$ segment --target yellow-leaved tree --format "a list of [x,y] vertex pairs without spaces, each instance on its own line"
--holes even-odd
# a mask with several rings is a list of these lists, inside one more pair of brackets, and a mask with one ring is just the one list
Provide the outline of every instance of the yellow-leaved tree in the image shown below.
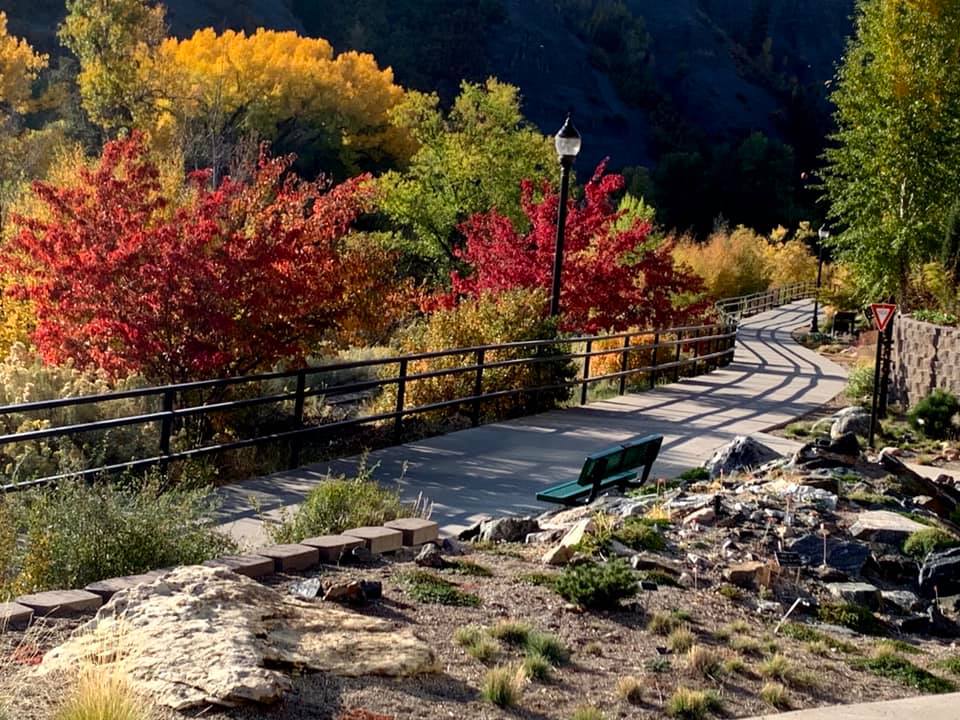
[[36,53],[26,41],[9,34],[7,26],[7,15],[0,10],[0,112],[26,112],[30,102],[32,85],[38,74],[47,65],[47,56]]
[[252,35],[229,30],[221,34],[207,28],[184,40],[166,38],[144,69],[145,79],[160,89],[154,106],[139,108],[138,126],[150,128],[159,147],[181,147],[189,165],[229,168],[244,140],[272,140],[277,152],[292,146],[316,155],[310,160],[320,168],[352,174],[364,167],[407,159],[414,148],[408,133],[390,123],[387,112],[403,98],[404,90],[394,83],[392,69],[380,69],[372,55],[349,51],[336,56],[330,43],[320,38],[304,38],[295,33],[259,29]]

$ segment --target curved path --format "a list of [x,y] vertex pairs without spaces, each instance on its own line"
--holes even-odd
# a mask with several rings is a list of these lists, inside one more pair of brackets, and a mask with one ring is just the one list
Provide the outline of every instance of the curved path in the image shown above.
[[[402,480],[404,496],[422,494],[434,502],[433,516],[448,534],[468,526],[483,515],[542,512],[546,506],[534,500],[539,489],[577,477],[585,455],[613,443],[654,432],[666,438],[652,476],[672,477],[706,460],[715,448],[738,435],[755,435],[811,411],[842,392],[847,378],[844,368],[799,345],[791,337],[791,329],[810,324],[812,302],[799,301],[748,319],[740,328],[734,363],[715,372],[659,387],[654,391],[627,395],[511,421],[490,424],[370,453],[369,464],[379,463],[375,476],[386,481]],[[298,503],[328,470],[348,473],[357,464],[354,458],[279,473],[223,488],[223,519],[231,534],[251,546],[266,544],[261,524],[251,509],[250,496],[255,496],[268,516]],[[761,439],[783,452],[794,448],[797,443],[767,435]]]

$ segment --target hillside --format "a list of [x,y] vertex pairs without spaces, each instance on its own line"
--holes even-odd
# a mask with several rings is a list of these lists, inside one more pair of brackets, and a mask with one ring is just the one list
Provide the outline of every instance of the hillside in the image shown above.
[[[805,216],[808,204],[794,185],[802,172],[815,167],[831,115],[824,91],[849,33],[852,0],[513,0],[168,0],[168,19],[172,33],[184,37],[200,26],[289,29],[330,39],[338,50],[353,48],[373,52],[382,65],[392,66],[401,85],[436,91],[449,101],[461,80],[494,75],[521,87],[527,115],[547,133],[557,129],[567,108],[572,108],[585,139],[581,170],[610,155],[613,167],[642,166],[650,170],[630,174],[638,191],[655,197],[668,223],[705,229],[717,215],[762,226]],[[63,13],[62,0],[2,0],[13,30],[49,52],[58,52],[54,30]],[[776,203],[778,218],[753,213],[752,207]],[[753,197],[772,183],[782,190],[779,197]],[[731,186],[736,197],[718,196],[717,180]],[[704,195],[703,202],[682,202],[677,193]],[[764,135],[743,143],[754,131]]]

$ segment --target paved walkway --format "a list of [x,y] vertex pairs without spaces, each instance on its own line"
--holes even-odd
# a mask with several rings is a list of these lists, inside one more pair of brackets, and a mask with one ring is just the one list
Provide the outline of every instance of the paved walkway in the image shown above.
[[914,720],[920,718],[924,720],[958,720],[960,716],[960,693],[932,695],[889,701],[842,706],[834,706],[784,713],[759,716],[748,720]]
[[[703,462],[719,446],[738,435],[757,434],[810,411],[835,397],[845,387],[845,369],[792,341],[790,330],[810,323],[811,301],[799,301],[747,320],[741,328],[734,363],[707,375],[685,379],[650,392],[625,395],[575,408],[557,410],[526,418],[482,426],[370,453],[369,462],[379,464],[376,477],[396,483],[407,465],[402,482],[403,495],[413,498],[420,492],[434,502],[433,516],[446,533],[455,533],[484,515],[542,512],[546,506],[535,501],[538,490],[576,477],[585,455],[610,444],[654,432],[666,439],[652,476],[672,477]],[[252,546],[266,543],[262,526],[251,507],[250,497],[254,495],[268,516],[275,516],[281,508],[295,506],[328,471],[349,472],[356,464],[356,457],[259,478],[222,488],[224,525],[237,539]],[[797,443],[767,435],[762,439],[783,452],[797,447]]]

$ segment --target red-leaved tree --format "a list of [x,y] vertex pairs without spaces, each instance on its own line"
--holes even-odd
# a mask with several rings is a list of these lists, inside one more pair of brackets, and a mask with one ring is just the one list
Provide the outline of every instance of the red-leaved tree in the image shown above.
[[176,204],[166,197],[142,136],[134,133],[129,139],[108,143],[97,168],[82,172],[79,183],[61,188],[38,182],[33,189],[47,208],[43,217],[17,218],[20,230],[4,250],[2,259],[17,280],[8,292],[33,301],[37,318],[34,340],[45,361],[58,364],[71,359],[80,367],[100,367],[115,375],[141,371],[150,379],[174,381],[251,371],[271,365],[282,358],[301,359],[324,333],[335,326],[346,302],[341,242],[369,197],[363,176],[326,190],[320,184],[302,181],[290,171],[291,158],[262,159],[249,183],[228,179],[212,190],[206,173],[192,175],[187,199]]
[[[702,281],[688,270],[674,265],[671,243],[652,243],[649,223],[638,220],[628,223],[613,203],[613,195],[625,186],[622,175],[606,173],[602,163],[586,186],[582,203],[570,201],[565,229],[565,248],[561,280],[561,329],[578,332],[620,331],[632,327],[664,327],[685,321],[703,310],[702,304],[678,304],[676,300],[702,291]],[[542,187],[543,200],[535,200],[533,183],[525,180],[521,189],[523,210],[531,225],[529,232],[519,233],[510,220],[496,211],[475,215],[460,227],[467,241],[458,256],[473,269],[470,274],[453,273],[451,293],[443,299],[449,304],[460,297],[521,287],[551,289],[559,195],[546,184]]]

